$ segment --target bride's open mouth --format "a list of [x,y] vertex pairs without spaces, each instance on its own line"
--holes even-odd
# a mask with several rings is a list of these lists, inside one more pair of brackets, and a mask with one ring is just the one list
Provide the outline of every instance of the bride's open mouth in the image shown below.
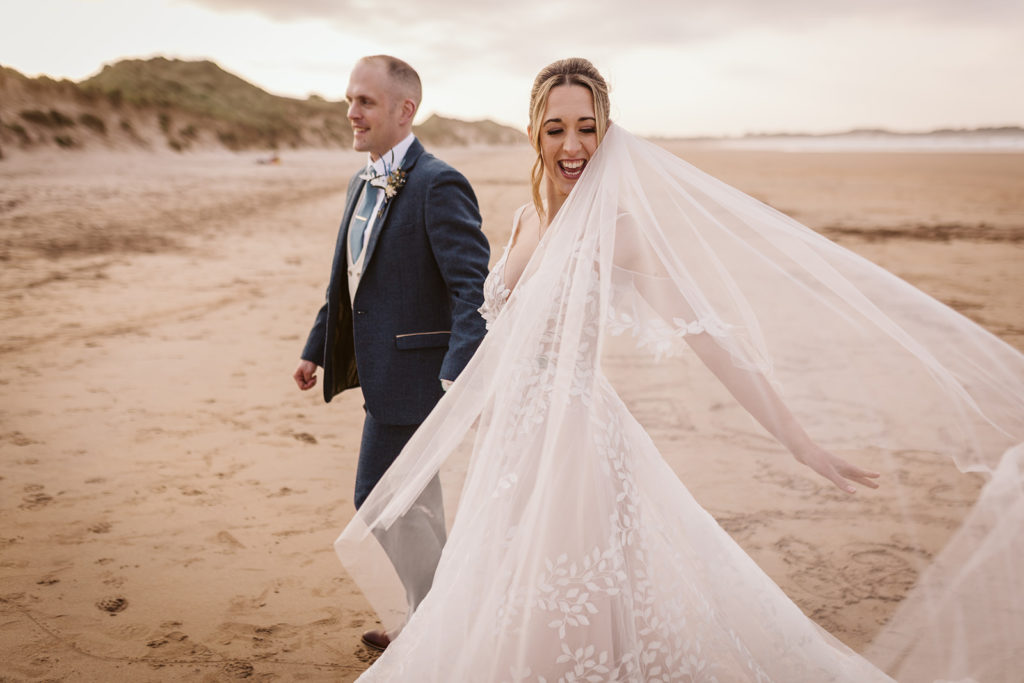
[[574,160],[566,160],[557,162],[562,175],[568,179],[575,180],[579,178],[583,171],[587,163],[587,160],[581,159],[576,159]]

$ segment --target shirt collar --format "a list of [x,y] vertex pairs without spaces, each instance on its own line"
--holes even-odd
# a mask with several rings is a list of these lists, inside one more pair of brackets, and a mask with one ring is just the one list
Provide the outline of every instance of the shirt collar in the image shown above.
[[368,156],[368,160],[367,171],[373,176],[385,176],[396,169],[400,167],[409,148],[415,139],[415,135],[410,132],[406,137],[375,161]]

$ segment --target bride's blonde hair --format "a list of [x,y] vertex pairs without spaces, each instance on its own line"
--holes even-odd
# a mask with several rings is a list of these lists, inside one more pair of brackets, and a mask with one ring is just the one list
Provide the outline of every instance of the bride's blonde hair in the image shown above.
[[546,109],[550,93],[553,88],[564,85],[577,85],[587,88],[593,97],[598,143],[602,140],[609,123],[609,91],[606,81],[590,61],[578,57],[559,60],[542,69],[535,79],[530,95],[530,141],[537,154],[531,173],[532,200],[539,216],[543,218],[544,214],[540,191],[540,185],[543,178],[543,160],[541,155],[540,138],[542,131],[541,123]]

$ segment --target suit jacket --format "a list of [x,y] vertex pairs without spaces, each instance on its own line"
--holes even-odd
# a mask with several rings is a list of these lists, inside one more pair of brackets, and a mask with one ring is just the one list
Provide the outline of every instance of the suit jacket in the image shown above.
[[401,164],[407,181],[385,205],[371,232],[354,306],[349,293],[347,274],[347,241],[349,224],[364,182],[357,173],[349,182],[345,212],[339,230],[326,297],[308,337],[301,357],[324,367],[323,398],[328,402],[339,392],[361,385],[368,412],[384,424],[416,424],[423,421],[443,393],[440,378],[454,380],[471,358],[486,330],[479,311],[489,258],[489,243],[480,228],[481,218],[473,190],[462,174],[427,152],[415,139]]

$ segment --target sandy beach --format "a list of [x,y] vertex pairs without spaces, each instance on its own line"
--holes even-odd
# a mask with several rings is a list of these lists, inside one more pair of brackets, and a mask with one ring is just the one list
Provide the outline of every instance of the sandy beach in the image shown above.
[[[280,165],[257,164],[260,155],[211,152],[188,154],[42,152],[0,162],[0,681],[353,680],[375,657],[357,639],[376,619],[330,546],[352,514],[352,490],[362,415],[359,392],[347,392],[325,407],[318,390],[301,394],[290,377],[325,287],[347,180],[364,159],[354,152],[286,152]],[[784,153],[673,143],[666,146],[694,164],[889,269],[1024,351],[1024,153]],[[723,446],[723,456],[699,471],[676,467],[695,495],[808,614],[854,648],[868,642],[899,597],[887,580],[900,552],[862,558],[855,524],[821,528],[822,519],[885,517],[886,502],[866,495],[849,505],[794,463],[754,456],[744,466],[753,480],[739,496],[730,449],[760,450],[760,443],[745,437]],[[493,255],[500,255],[514,209],[528,200],[528,147],[434,150],[468,176],[478,195]],[[901,480],[932,502],[943,499],[950,514],[932,521],[936,551],[977,494],[976,479],[949,486],[949,471],[933,469],[908,454],[901,463]],[[673,423],[671,383],[658,396],[633,396],[640,420],[654,432]],[[858,592],[838,611],[824,582],[837,574]]]

